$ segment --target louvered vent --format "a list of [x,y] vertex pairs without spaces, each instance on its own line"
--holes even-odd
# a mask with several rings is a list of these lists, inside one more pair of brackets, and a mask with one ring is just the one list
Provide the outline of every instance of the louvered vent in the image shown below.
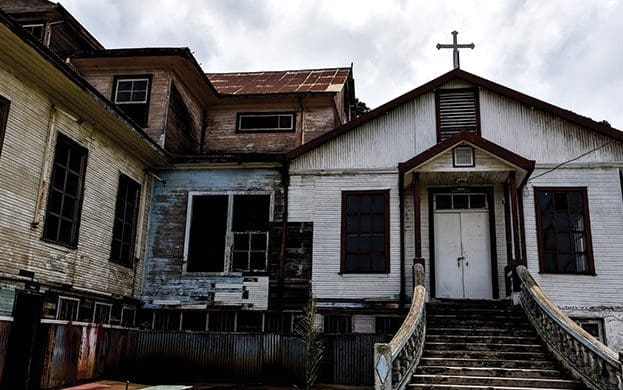
[[459,132],[464,129],[478,134],[479,126],[478,101],[477,89],[443,89],[437,91],[438,128],[440,141],[444,140]]

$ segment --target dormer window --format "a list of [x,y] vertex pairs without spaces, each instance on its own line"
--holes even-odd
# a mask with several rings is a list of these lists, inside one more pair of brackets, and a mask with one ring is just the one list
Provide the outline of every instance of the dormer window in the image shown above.
[[25,29],[23,30],[25,30],[40,40],[43,41],[44,33],[44,24],[40,23],[35,23],[37,24],[25,24],[21,26]]
[[113,102],[120,108],[138,124],[143,127],[147,127],[148,121],[149,101],[151,82],[151,75],[141,75],[139,76],[115,76],[113,86]]
[[291,112],[279,113],[269,113],[263,112],[261,113],[239,113],[237,119],[237,131],[242,132],[286,132],[295,130],[295,113]]
[[436,107],[438,143],[463,130],[466,130],[480,135],[479,95],[477,88],[462,88],[460,89],[438,89],[436,92]]

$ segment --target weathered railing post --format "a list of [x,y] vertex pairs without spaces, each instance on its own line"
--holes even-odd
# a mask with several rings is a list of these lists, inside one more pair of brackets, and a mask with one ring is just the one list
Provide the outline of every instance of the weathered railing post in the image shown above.
[[411,307],[401,327],[389,343],[375,343],[374,369],[375,373],[375,390],[386,390],[403,389],[409,384],[411,375],[415,370],[422,354],[426,329],[425,301],[424,270],[423,264],[417,263],[413,265],[414,271],[414,290]]
[[623,390],[623,352],[617,353],[609,348],[593,337],[571,319],[557,306],[549,299],[524,266],[520,265],[516,269],[518,277],[521,283],[521,290],[519,297],[521,306],[542,340],[561,363],[583,382],[589,389],[606,390]]

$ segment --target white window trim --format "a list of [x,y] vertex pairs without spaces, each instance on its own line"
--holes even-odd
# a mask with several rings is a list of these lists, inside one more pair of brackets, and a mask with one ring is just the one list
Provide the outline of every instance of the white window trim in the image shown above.
[[[264,131],[269,132],[277,132],[281,131],[286,132],[295,130],[295,114],[290,112],[285,113],[269,113],[263,114],[259,113],[249,114],[242,113],[238,114],[237,131],[242,132],[260,132]],[[284,116],[290,117],[291,121],[291,126],[288,128],[283,128],[279,127],[273,128],[242,128],[241,126],[243,118],[266,117],[278,117],[278,126],[280,121],[280,117],[286,117]]]
[[124,305],[122,308],[121,313],[120,324],[123,326],[122,324],[124,323],[124,312],[128,310],[131,310],[133,313],[132,323],[132,327],[135,327],[136,323],[136,307],[132,306]]
[[[458,168],[471,168],[475,167],[475,149],[472,147],[468,145],[460,145],[458,146],[457,146],[452,149],[453,157],[453,167]],[[471,154],[471,160],[469,164],[460,164],[457,159],[457,152],[460,150],[469,150]]]
[[73,301],[77,302],[75,314],[74,319],[68,321],[74,321],[78,319],[80,303],[80,299],[71,297],[63,296],[59,296],[58,299],[57,303],[56,318],[57,320],[61,320],[59,317],[61,304],[61,300]]
[[[146,104],[148,99],[150,88],[150,82],[149,78],[143,77],[134,78],[130,78],[126,77],[127,78],[120,78],[116,80],[115,90],[114,103],[123,105],[128,104]],[[133,82],[140,81],[147,81],[147,87],[144,101],[136,101],[120,102],[118,101],[119,85],[120,82],[126,82],[129,81]],[[132,88],[131,93],[134,92]]]
[[583,328],[582,324],[592,324],[597,325],[599,333],[599,337],[596,337],[596,339],[605,344],[607,342],[605,330],[605,325],[604,321],[600,318],[572,318],[579,326]]
[[98,305],[99,306],[107,306],[109,309],[107,322],[103,323],[106,324],[110,324],[111,320],[112,308],[112,304],[101,302],[97,302],[96,300],[93,310],[92,323],[96,323],[95,320]]
[[[239,275],[243,272],[231,271],[233,240],[232,224],[233,216],[233,197],[236,195],[267,195],[270,197],[269,202],[269,223],[273,222],[274,206],[274,191],[188,191],[188,198],[183,255],[182,275],[205,276],[216,276]],[[193,198],[196,196],[211,196],[220,196],[228,195],[227,225],[224,260],[224,272],[187,272],[190,231],[192,220]],[[267,247],[270,245],[267,237]]]

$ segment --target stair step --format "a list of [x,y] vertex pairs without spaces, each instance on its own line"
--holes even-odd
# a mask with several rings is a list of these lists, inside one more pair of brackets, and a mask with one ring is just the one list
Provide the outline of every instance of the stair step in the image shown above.
[[466,350],[468,351],[445,350],[433,350],[424,348],[423,357],[457,358],[482,359],[505,360],[539,360],[537,361],[547,360],[547,355],[543,352],[518,352],[496,351],[474,351]]
[[478,376],[450,375],[434,375],[414,374],[413,379],[414,383],[437,384],[469,385],[490,386],[526,387],[566,389],[574,389],[578,387],[579,382],[571,380],[561,379],[531,378],[512,378],[500,377]]
[[511,368],[489,367],[466,367],[444,366],[420,365],[415,374],[438,375],[461,376],[479,376],[484,377],[489,376],[493,377],[516,378],[561,378],[562,374],[559,370],[551,369],[529,369]]
[[487,385],[483,386],[477,385],[461,385],[439,384],[410,384],[409,388],[413,389],[428,390],[482,390],[480,389],[489,390],[557,390],[557,388],[545,387],[518,387],[514,386],[510,387],[506,386],[493,386]]
[[478,321],[512,322],[513,323],[529,323],[526,317],[524,316],[500,313],[502,314],[485,313],[487,314],[475,313],[427,313],[427,318],[430,320],[443,320]]
[[545,351],[544,347],[540,344],[532,344],[502,343],[504,344],[496,343],[469,342],[465,343],[457,342],[426,342],[424,348],[425,349],[456,351],[487,351],[510,352],[540,352]]
[[534,369],[549,369],[553,370],[557,369],[557,365],[548,360],[523,360],[487,359],[489,360],[466,358],[455,358],[433,357],[422,357],[420,361],[420,366],[443,366],[466,367],[484,367],[507,368]]
[[427,306],[436,307],[448,307],[471,308],[511,308],[515,307],[511,300],[503,299],[505,300],[489,300],[467,299],[461,299],[457,300],[449,299],[434,299],[427,304]]
[[458,335],[454,334],[450,335],[434,334],[426,334],[426,341],[435,342],[479,342],[495,344],[511,343],[532,344],[539,344],[540,342],[537,336],[518,336],[496,335]]
[[519,336],[536,335],[536,333],[533,328],[517,329],[512,329],[512,332],[509,332],[509,329],[491,326],[487,327],[480,327],[476,328],[470,327],[451,327],[435,325],[430,325],[428,322],[426,331],[427,335],[443,335],[447,334],[462,335],[506,335],[511,334]]
[[431,326],[440,325],[447,327],[502,327],[508,328],[509,332],[512,329],[531,329],[532,327],[528,320],[524,319],[520,321],[515,321],[506,318],[502,319],[470,319],[448,318],[441,318],[431,317],[427,319],[427,324],[430,324]]

